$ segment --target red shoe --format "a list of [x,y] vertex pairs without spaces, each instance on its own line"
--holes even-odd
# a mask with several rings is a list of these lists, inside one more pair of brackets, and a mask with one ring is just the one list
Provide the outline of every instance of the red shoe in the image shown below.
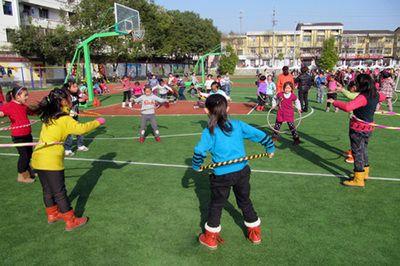
[[247,226],[247,231],[249,240],[251,241],[256,245],[261,244],[261,240],[260,223],[260,219],[257,220],[257,221],[250,223],[249,223],[245,221],[245,225]]
[[165,106],[167,109],[170,108],[170,104],[168,103],[166,104],[165,105]]
[[59,213],[58,206],[56,205],[51,207],[46,207],[46,211],[48,215],[48,222],[49,224],[54,223],[58,221],[63,219],[62,213],[60,211]]
[[262,106],[258,105],[256,110],[259,111],[261,111],[261,107]]
[[218,242],[219,242],[222,244],[226,241],[220,236],[219,235],[220,226],[216,228],[211,228],[207,226],[207,223],[205,227],[211,229],[218,230],[218,232],[211,232],[206,229],[206,233],[205,234],[201,234],[199,238],[200,243],[205,246],[209,249],[212,250],[216,250]]
[[265,108],[265,106],[262,106],[261,109],[261,111],[267,111]]
[[161,142],[161,140],[159,136],[156,136],[155,138],[157,142]]
[[248,237],[250,241],[251,241],[256,245],[261,244],[261,236],[260,227],[258,226],[254,227],[248,227]]
[[143,143],[144,141],[144,137],[140,137],[139,142],[139,143]]
[[75,217],[73,210],[72,208],[69,212],[65,213],[62,214],[63,218],[66,223],[66,231],[71,231],[86,224],[88,220],[88,218],[86,217],[79,218]]
[[355,157],[351,156],[345,160],[347,163],[354,163],[354,158]]
[[343,153],[343,156],[347,157],[351,157],[352,155],[352,150],[351,149],[347,152]]

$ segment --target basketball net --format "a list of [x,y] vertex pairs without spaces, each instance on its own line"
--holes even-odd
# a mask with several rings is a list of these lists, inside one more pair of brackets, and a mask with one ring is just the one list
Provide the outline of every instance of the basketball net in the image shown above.
[[129,32],[131,35],[134,42],[139,42],[143,41],[144,37],[144,30],[134,30]]

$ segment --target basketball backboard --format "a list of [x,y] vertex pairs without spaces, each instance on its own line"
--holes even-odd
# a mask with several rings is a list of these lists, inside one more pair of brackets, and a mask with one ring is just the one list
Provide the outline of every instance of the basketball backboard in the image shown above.
[[114,3],[115,21],[115,30],[117,33],[126,34],[132,34],[133,31],[135,35],[140,35],[137,37],[141,37],[140,22],[140,20],[139,11],[136,10],[117,3]]

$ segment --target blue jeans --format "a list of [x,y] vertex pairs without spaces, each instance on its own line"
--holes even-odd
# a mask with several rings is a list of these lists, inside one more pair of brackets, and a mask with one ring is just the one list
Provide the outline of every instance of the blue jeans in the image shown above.
[[325,88],[317,88],[317,100],[316,98],[317,103],[323,103],[324,101],[324,92]]
[[354,171],[356,172],[360,172],[364,171],[364,167],[369,165],[368,147],[369,139],[371,138],[373,131],[358,131],[350,128],[349,132],[350,142],[351,144],[352,154],[354,158]]
[[[72,143],[73,141],[73,136],[75,135],[69,135],[64,142],[64,146],[65,150],[71,150]],[[77,141],[77,146],[79,147],[84,146],[83,135],[76,135]],[[78,118],[74,119],[79,122],[79,120]]]
[[180,87],[179,91],[178,92],[180,101],[181,99],[186,100],[186,98],[184,94],[184,89],[185,91],[186,87]]
[[228,96],[230,96],[231,90],[231,85],[229,84],[225,84],[225,91]]

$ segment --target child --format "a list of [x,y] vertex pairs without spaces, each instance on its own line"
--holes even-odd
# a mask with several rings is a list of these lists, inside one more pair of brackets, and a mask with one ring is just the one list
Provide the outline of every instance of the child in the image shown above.
[[101,88],[104,94],[105,93],[109,92],[109,91],[107,87],[106,83],[103,79],[103,81],[100,86],[101,86]]
[[167,85],[172,88],[176,88],[175,87],[177,83],[177,78],[174,77],[172,73],[169,73],[169,77],[168,80]]
[[[174,90],[172,88],[165,84],[165,82],[161,79],[160,81],[159,79],[159,84],[152,88],[152,90],[153,92],[158,89],[159,89],[159,94],[160,98],[166,99],[167,97],[167,92],[169,91],[173,93],[174,93]],[[176,101],[176,98],[175,99]]]
[[293,137],[294,141],[293,145],[297,146],[301,143],[299,139],[299,136],[294,123],[294,114],[292,106],[294,101],[297,113],[301,113],[301,108],[299,100],[293,92],[293,82],[286,82],[284,85],[284,92],[277,93],[274,97],[272,102],[272,106],[271,110],[275,108],[279,99],[279,108],[277,112],[277,116],[276,121],[274,128],[274,132],[271,139],[275,142],[279,136],[279,130],[283,122],[287,122],[288,125]]
[[[393,80],[390,73],[386,70],[381,72],[382,80],[378,90],[386,96],[386,102],[388,106],[388,110],[389,112],[393,112],[393,107],[392,102],[393,92],[396,86],[396,84]],[[381,107],[379,103],[378,102],[377,111],[382,108],[379,107]]]
[[263,75],[261,75],[258,82],[258,87],[257,94],[258,102],[256,110],[258,111],[262,111],[265,110],[266,98],[266,92],[267,88],[266,81],[265,83],[266,77]]
[[[268,75],[266,85],[267,85],[266,94],[266,100],[267,98],[272,106],[272,98],[276,91],[276,86],[274,82],[272,80],[272,75]],[[268,105],[268,101],[267,100],[266,105]]]
[[198,87],[197,88],[198,100],[194,106],[195,109],[202,108],[206,107],[205,106],[205,102],[207,98],[204,96],[203,95],[203,90],[200,86]]
[[199,83],[198,79],[196,77],[196,73],[194,72],[192,72],[191,82],[194,86]]
[[2,107],[3,106],[4,98],[2,90],[2,86],[0,86],[0,107]]
[[[238,120],[230,120],[227,114],[229,110],[226,99],[221,95],[216,94],[207,98],[205,112],[210,118],[206,127],[202,133],[201,140],[195,148],[192,162],[193,170],[201,172],[201,166],[208,152],[210,152],[214,163],[222,162],[243,157],[245,157],[245,152],[243,139],[247,139],[257,143],[261,143],[269,154],[268,157],[272,158],[274,154],[274,145],[270,138],[263,132],[245,123]],[[199,239],[200,243],[212,250],[217,249],[217,242],[225,242],[219,235],[221,229],[220,220],[222,210],[229,196],[232,186],[239,207],[242,211],[244,218],[244,222],[247,227],[248,237],[254,244],[261,244],[260,220],[252,205],[250,198],[250,185],[249,180],[251,171],[247,161],[235,163],[214,168],[214,173],[210,175],[211,191],[211,198],[209,206],[208,218],[205,227],[206,233],[200,235]]]
[[[352,81],[347,85],[348,90],[347,90],[342,87],[340,83],[338,83],[338,87],[337,90],[343,94],[346,98],[350,100],[354,100],[359,94],[357,91],[357,89],[356,85],[354,81]],[[350,148],[349,151],[344,153],[343,152],[343,156],[348,157],[345,161],[349,163],[354,163],[354,158],[352,155],[352,151]],[[350,118],[350,121],[353,116],[353,111],[349,112],[349,120]]]
[[324,101],[324,91],[326,87],[327,82],[325,76],[324,78],[324,74],[321,72],[317,78],[316,76],[317,92],[317,100],[316,98],[317,103],[323,103]]
[[155,74],[153,74],[147,83],[147,85],[149,85],[152,89],[159,84],[159,83],[158,79],[157,79]]
[[199,88],[201,89],[203,88],[199,85],[196,85],[192,83],[191,82],[190,88],[187,93],[190,93],[191,94],[191,98],[194,98],[196,93],[197,93]]
[[[7,104],[0,108],[0,117],[8,116],[11,121],[11,135],[13,143],[21,143],[32,142],[33,140],[31,132],[30,122],[27,115],[31,115],[35,113],[26,105],[28,98],[28,90],[24,87],[14,87],[11,91],[7,92],[6,97]],[[17,181],[23,183],[31,183],[35,182],[34,175],[29,164],[32,156],[32,146],[24,146],[22,147],[17,147],[19,155],[18,164],[18,174]]]
[[179,93],[179,100],[186,100],[186,98],[184,94],[184,89],[185,91],[186,87],[185,83],[183,79],[178,76],[180,75],[176,75],[177,82],[177,86],[179,87],[178,95]]
[[[336,100],[337,98],[337,92],[336,92],[338,85],[339,84],[337,80],[334,76],[330,76],[330,79],[328,85],[327,99],[332,99]],[[330,102],[327,101],[327,105],[326,112],[330,112]],[[335,113],[337,113],[339,112],[339,108],[336,107],[335,109]]]
[[210,93],[201,93],[201,96],[203,96],[207,98],[211,95],[218,94],[224,96],[227,101],[232,102],[231,98],[223,91],[219,88],[221,88],[220,83],[216,82],[213,82],[211,85],[211,89]]
[[123,95],[122,109],[123,108],[125,108],[126,104],[126,102],[129,102],[130,97],[131,99],[130,91],[131,87],[130,80],[127,75],[124,75],[123,80],[121,82],[123,86],[122,89],[124,90]]
[[[141,84],[137,81],[136,81],[132,87],[131,92],[131,96],[132,94],[135,98],[139,98],[143,93],[143,88]],[[132,107],[132,103],[130,101],[129,106],[130,107]]]
[[[76,218],[70,204],[65,186],[64,149],[63,145],[59,144],[58,145],[36,146],[32,158],[32,165],[37,170],[43,190],[43,196],[44,202],[48,216],[48,223],[53,223],[62,219],[66,222],[66,231],[70,231],[86,224],[88,217]],[[104,118],[98,118],[93,121],[81,124],[69,115],[69,110],[72,106],[71,98],[67,90],[55,89],[50,92],[48,96],[43,98],[35,111],[41,114],[42,127],[39,142],[51,142],[64,141],[70,135],[81,135],[91,131],[104,123]]]
[[207,79],[204,84],[204,87],[206,87],[206,92],[209,93],[211,92],[211,84],[215,81],[212,79],[212,75],[210,74],[208,74],[207,77]]
[[[70,109],[70,116],[75,120],[79,122],[78,113],[79,115],[79,103],[83,103],[82,104],[86,103],[86,99],[79,97],[77,83],[74,81],[69,81],[68,83],[64,84],[63,89],[68,90],[71,98],[72,107]],[[72,156],[76,154],[71,150],[73,139],[73,135],[68,135],[64,143],[65,155],[68,156]],[[82,151],[88,151],[89,149],[84,145],[83,136],[81,135],[76,135],[77,143],[77,150]]]
[[231,92],[231,84],[232,84],[234,83],[230,80],[229,73],[230,72],[226,72],[225,75],[224,79],[223,77],[225,85],[225,90],[227,95],[230,96]]
[[367,74],[358,74],[356,80],[357,91],[361,94],[352,101],[345,103],[329,99],[329,100],[334,106],[339,108],[344,111],[348,112],[353,111],[354,115],[350,122],[350,126],[349,135],[351,144],[352,154],[354,158],[354,179],[350,179],[349,181],[344,181],[342,184],[346,186],[360,188],[364,188],[365,186],[364,180],[369,180],[369,160],[367,148],[368,148],[368,143],[375,127],[356,120],[354,116],[368,123],[374,123],[373,118],[377,103],[385,100],[385,95],[377,92],[372,77]]
[[157,142],[161,142],[159,135],[159,131],[158,129],[154,110],[156,101],[162,103],[169,101],[156,96],[152,93],[152,88],[147,84],[144,89],[144,95],[143,95],[136,99],[130,99],[136,103],[141,102],[142,106],[141,113],[141,119],[140,136],[139,143],[144,143],[144,135],[146,126],[148,121],[150,121],[151,126]]

